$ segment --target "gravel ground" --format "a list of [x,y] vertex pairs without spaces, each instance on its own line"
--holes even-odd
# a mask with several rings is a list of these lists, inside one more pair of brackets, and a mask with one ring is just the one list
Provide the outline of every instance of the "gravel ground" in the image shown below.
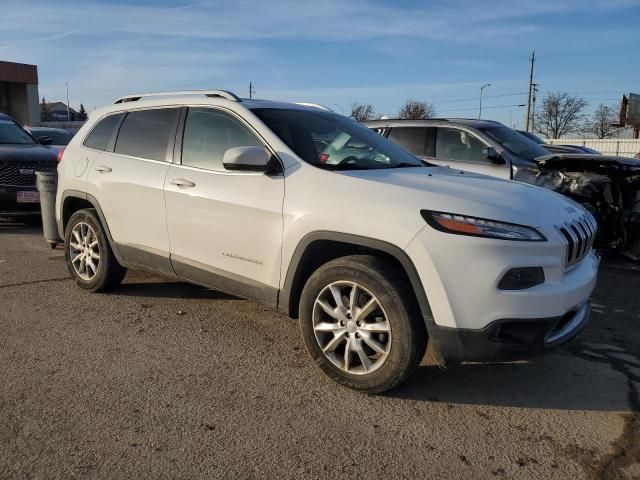
[[38,230],[4,222],[0,227],[0,479],[253,478],[534,478],[601,479],[640,478],[640,268],[618,259],[605,260],[593,301],[593,321],[574,342],[534,361],[498,365],[470,364],[444,371],[425,362],[407,384],[384,396],[366,396],[332,384],[312,365],[301,341],[297,323],[276,310],[217,292],[131,271],[120,289],[108,294],[91,294],[77,288],[66,271],[62,249],[50,250]]

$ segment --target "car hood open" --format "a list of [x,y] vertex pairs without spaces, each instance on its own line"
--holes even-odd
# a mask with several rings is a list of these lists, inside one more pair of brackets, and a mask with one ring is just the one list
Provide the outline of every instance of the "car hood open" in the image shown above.
[[601,168],[626,169],[640,169],[640,160],[626,157],[594,154],[582,154],[578,153],[570,154],[561,154],[556,153],[535,158],[536,165],[541,169],[553,169],[583,165],[592,168],[598,164]]

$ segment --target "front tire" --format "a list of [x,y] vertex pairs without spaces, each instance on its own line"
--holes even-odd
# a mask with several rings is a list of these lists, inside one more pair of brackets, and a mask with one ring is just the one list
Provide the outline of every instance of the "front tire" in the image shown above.
[[411,287],[404,274],[395,264],[377,257],[365,255],[354,255],[337,259],[327,263],[311,275],[302,292],[300,306],[300,324],[303,338],[307,349],[323,372],[339,384],[368,393],[378,393],[394,388],[408,378],[418,366],[426,351],[427,337],[425,325],[415,301],[411,294]]
[[120,284],[126,273],[126,269],[119,264],[111,249],[103,228],[94,209],[83,209],[73,214],[70,218],[65,231],[65,257],[68,270],[78,286],[93,292],[105,291]]

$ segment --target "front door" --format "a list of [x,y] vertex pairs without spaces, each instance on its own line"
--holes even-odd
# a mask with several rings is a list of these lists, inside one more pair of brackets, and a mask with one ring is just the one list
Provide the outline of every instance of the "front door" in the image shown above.
[[236,115],[218,108],[189,108],[185,121],[181,152],[181,163],[170,166],[165,182],[165,193],[172,266],[180,277],[271,304],[276,304],[279,284],[283,221],[284,177],[252,172],[226,171],[222,163],[223,156],[227,149],[243,146],[265,146],[263,141]]

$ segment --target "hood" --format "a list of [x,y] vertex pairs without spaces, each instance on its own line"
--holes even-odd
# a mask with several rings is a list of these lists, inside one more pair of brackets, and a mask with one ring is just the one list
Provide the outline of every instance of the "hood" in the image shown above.
[[607,167],[619,169],[632,168],[640,168],[640,160],[626,157],[615,156],[595,154],[587,154],[581,153],[563,154],[556,153],[536,158],[535,161],[539,168],[563,168],[564,166],[579,165]]
[[0,147],[0,162],[57,162],[57,151],[53,149],[37,144],[22,145],[10,144],[2,144]]
[[[380,196],[386,201],[391,201],[396,197],[394,190],[400,187],[404,193],[397,196],[398,202],[403,203],[413,202],[416,208],[433,210],[461,214],[537,227],[548,226],[551,222],[555,225],[584,214],[585,210],[577,203],[557,193],[535,186],[509,180],[472,173],[451,168],[433,167],[416,167],[418,168],[384,169],[342,172],[342,174],[379,184]],[[406,195],[408,189],[413,195]]]

